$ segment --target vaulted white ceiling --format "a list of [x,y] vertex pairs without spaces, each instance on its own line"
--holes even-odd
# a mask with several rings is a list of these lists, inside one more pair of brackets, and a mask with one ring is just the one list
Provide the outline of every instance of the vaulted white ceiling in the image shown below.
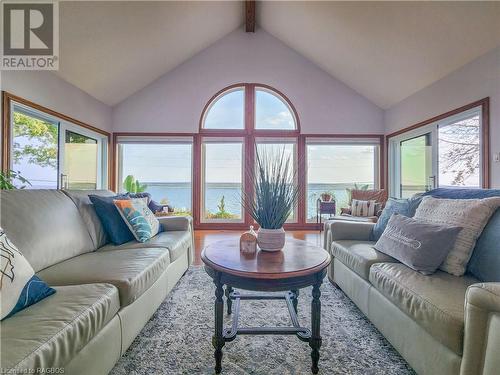
[[[387,108],[446,75],[475,58],[500,45],[500,2],[269,2],[265,1],[257,3],[257,25],[262,28],[382,108]],[[60,2],[60,69],[58,75],[108,105],[116,104],[244,24],[244,8],[242,2]]]
[[264,29],[382,108],[387,108],[441,78],[500,44],[500,2],[422,2],[262,2],[257,18]]
[[174,2],[142,1],[130,2],[65,1],[60,3],[60,69],[56,74],[106,104],[113,105],[118,103],[242,25],[244,12],[242,2]]

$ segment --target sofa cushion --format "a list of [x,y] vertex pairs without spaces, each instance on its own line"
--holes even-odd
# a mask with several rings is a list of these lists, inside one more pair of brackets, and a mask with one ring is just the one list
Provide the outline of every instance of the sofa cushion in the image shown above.
[[102,247],[110,241],[105,230],[98,216],[92,203],[89,198],[89,195],[110,196],[116,195],[112,191],[106,190],[62,190],[74,203],[77,207],[87,227],[94,244],[95,249]]
[[48,369],[63,368],[116,314],[119,309],[118,291],[114,286],[107,284],[90,284],[86,285],[56,287],[57,292],[53,296],[25,309],[8,319],[0,323],[1,331],[1,345],[2,371],[16,373],[23,373],[28,369]]
[[11,191],[2,191],[0,195],[1,226],[10,239],[26,258],[36,272],[57,263],[81,254],[89,252],[95,249],[87,227],[74,203],[61,190],[13,190]]
[[370,268],[374,263],[387,262],[398,262],[395,259],[374,249],[373,246],[376,242],[368,241],[339,240],[332,242],[332,255],[339,260],[362,278],[368,281]]
[[465,294],[468,286],[479,281],[472,277],[457,277],[441,271],[436,272],[433,276],[425,276],[399,263],[382,263],[371,266],[369,280],[377,290],[424,329],[438,341],[461,356],[463,346],[464,312]]
[[142,243],[135,241],[131,241],[121,245],[117,245],[109,244],[101,248],[99,251],[105,251],[125,249],[136,248],[164,248],[168,249],[170,256],[170,261],[173,262],[188,251],[191,245],[192,239],[192,234],[188,231],[169,231],[167,232],[162,232],[152,238],[144,243]]
[[147,290],[162,274],[170,263],[168,250],[160,248],[141,248],[139,249],[132,249],[108,251],[98,251],[81,255],[48,268],[40,272],[39,276],[50,285],[69,285],[93,283],[110,283],[119,289],[120,303],[123,307],[133,302]]

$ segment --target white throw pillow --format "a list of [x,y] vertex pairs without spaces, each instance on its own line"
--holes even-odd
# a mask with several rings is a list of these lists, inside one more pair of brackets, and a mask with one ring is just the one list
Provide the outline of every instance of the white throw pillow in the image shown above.
[[375,216],[376,202],[375,200],[364,201],[362,200],[352,199],[351,206],[351,212],[352,216],[364,217],[368,217]]
[[446,225],[458,226],[463,228],[458,235],[454,246],[440,267],[441,270],[456,276],[462,276],[465,272],[467,264],[471,256],[477,240],[492,215],[500,205],[500,198],[470,199],[441,199],[425,196],[417,209],[413,218],[431,223]]
[[36,276],[33,269],[27,260],[7,237],[2,228],[0,228],[0,297],[1,301],[0,316],[0,321],[54,293],[56,291],[50,287]]

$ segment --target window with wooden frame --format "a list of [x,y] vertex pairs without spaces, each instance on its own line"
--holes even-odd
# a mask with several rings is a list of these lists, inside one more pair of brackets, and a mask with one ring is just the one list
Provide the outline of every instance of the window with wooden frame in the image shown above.
[[[195,229],[244,229],[253,224],[253,220],[242,205],[242,195],[254,193],[248,177],[255,168],[257,155],[263,153],[284,154],[292,160],[295,183],[302,188],[296,209],[285,225],[286,229],[304,229],[318,227],[309,220],[315,213],[307,193],[315,193],[307,187],[308,168],[326,168],[320,172],[332,177],[332,183],[363,183],[380,188],[381,180],[378,175],[383,173],[383,135],[361,135],[301,134],[299,117],[291,101],[281,92],[265,84],[239,83],[222,89],[209,100],[201,112],[198,133],[114,133],[116,169],[116,185],[119,189],[124,176],[132,172],[141,176],[141,168],[125,168],[127,155],[122,144],[128,137],[153,145],[171,139],[187,137],[192,139],[192,196],[191,207]],[[332,146],[315,159],[311,153],[311,147],[316,144]],[[351,170],[352,180],[343,179],[338,170],[355,165],[360,166]],[[177,176],[176,167],[181,164],[180,160],[169,168],[172,178]],[[333,150],[341,162],[328,162],[329,154]],[[309,188],[314,185],[315,172],[309,175]],[[147,151],[143,151],[141,159],[148,160]],[[169,193],[163,192],[170,202]],[[147,183],[149,178],[141,177]],[[326,156],[328,160],[323,160],[321,156]],[[164,175],[168,171],[157,172]],[[359,147],[364,149],[356,153]]]
[[337,211],[350,204],[349,190],[354,188],[365,189],[375,189],[379,187],[380,151],[380,137],[350,138],[332,138],[324,137],[318,138],[313,136],[306,139],[306,221],[316,221],[316,202],[323,193],[328,193],[335,199]]
[[32,189],[103,189],[108,187],[108,144],[110,135],[106,132],[11,94],[3,92],[3,108],[4,114],[2,130],[2,172],[12,171],[19,172],[23,178],[28,180],[30,184],[19,184]]
[[115,140],[117,152],[117,190],[124,193],[128,188],[125,183],[126,179],[138,182],[139,190],[144,190],[151,194],[153,199],[159,203],[169,205],[175,215],[192,215],[193,199],[193,136],[146,136],[116,135]]
[[440,187],[446,187],[489,188],[489,97],[467,105],[386,136],[389,149],[388,159],[389,173],[388,177],[391,196],[404,198]]
[[[199,158],[200,172],[199,192],[200,198],[198,218],[195,222],[203,227],[211,228],[221,223],[239,226],[251,224],[251,219],[245,211],[241,201],[244,194],[250,194],[251,185],[245,180],[250,168],[254,168],[256,152],[272,151],[290,153],[294,167],[297,163],[297,147],[299,132],[298,116],[290,101],[281,93],[268,85],[242,83],[230,86],[216,93],[209,101],[203,111],[200,122],[200,154]],[[297,223],[297,212],[288,221]]]

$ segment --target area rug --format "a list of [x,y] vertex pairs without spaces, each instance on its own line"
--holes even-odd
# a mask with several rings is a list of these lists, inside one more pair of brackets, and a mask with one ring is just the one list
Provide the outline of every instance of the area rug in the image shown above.
[[[112,371],[112,375],[149,374],[213,374],[214,361],[211,340],[214,325],[213,306],[215,286],[202,267],[192,267],[169,295]],[[326,278],[321,289],[322,313],[321,330],[323,341],[319,366],[321,374],[414,374],[410,367],[340,289],[336,288]],[[227,343],[223,349],[223,374],[295,375],[310,374],[310,349],[307,343],[302,342],[295,336],[253,336],[239,336],[232,342]],[[285,301],[242,301],[240,321],[242,326],[291,325]],[[310,326],[310,314],[311,288],[301,290],[299,301],[299,318],[301,325]],[[226,318],[226,327],[230,322],[230,318]]]

